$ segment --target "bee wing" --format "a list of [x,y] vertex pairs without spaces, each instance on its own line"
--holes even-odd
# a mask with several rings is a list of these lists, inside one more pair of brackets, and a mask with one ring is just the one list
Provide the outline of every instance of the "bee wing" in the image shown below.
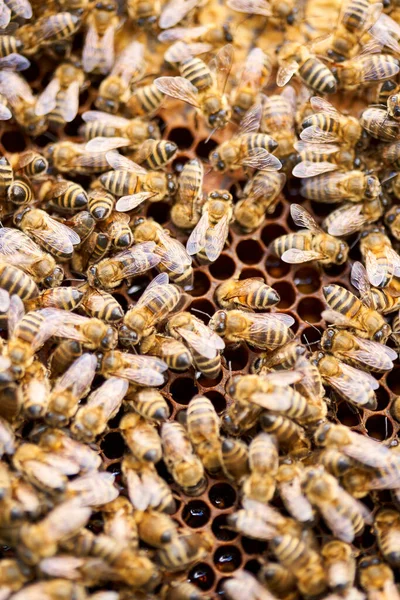
[[39,44],[56,38],[57,34],[65,34],[65,20],[67,19],[75,25],[77,25],[80,19],[75,15],[65,12],[58,12],[57,14],[53,14],[44,18],[39,19],[36,24],[35,33],[35,42]]
[[291,62],[286,62],[285,65],[280,66],[278,70],[276,83],[280,87],[284,87],[290,80],[294,74],[298,71],[299,67],[297,63],[293,61]]
[[340,313],[334,310],[329,309],[322,311],[321,315],[324,320],[329,323],[332,323],[341,327],[351,327],[356,329],[360,329],[360,325],[356,321],[346,317]]
[[267,0],[227,0],[227,6],[231,9],[240,12],[248,14],[255,14],[264,16],[268,17],[272,16],[271,8]]
[[350,543],[354,540],[355,532],[351,518],[340,511],[334,503],[326,501],[328,502],[322,502],[318,504],[318,508],[327,524],[334,536],[345,542]]
[[78,245],[80,242],[80,236],[72,229],[66,225],[56,220],[51,217],[46,213],[46,223],[51,231],[43,231],[35,230],[34,234],[38,237],[44,241],[47,241],[53,245],[57,243],[57,237],[61,241],[67,240],[73,245]]
[[172,42],[180,40],[191,40],[196,39],[205,34],[209,30],[210,26],[208,25],[202,25],[195,27],[176,27],[167,29],[161,32],[158,36],[158,40],[164,43],[168,42]]
[[250,86],[257,91],[260,87],[263,74],[264,64],[266,56],[262,49],[256,47],[250,51],[247,57],[242,71],[238,88],[245,86]]
[[312,506],[306,496],[302,492],[300,478],[296,477],[291,481],[278,484],[279,493],[287,510],[293,517],[301,522],[310,522],[313,520],[314,514]]
[[292,248],[293,249],[286,250],[282,255],[280,259],[289,264],[298,264],[315,260],[320,260],[326,257],[322,253],[310,250],[309,251],[296,249]]
[[86,143],[85,148],[88,152],[108,152],[124,146],[129,146],[131,142],[127,138],[121,137],[105,137],[100,136],[93,138]]
[[129,120],[123,117],[118,116],[109,114],[105,112],[94,110],[91,110],[83,112],[82,117],[83,121],[87,123],[101,121],[103,124],[113,126],[117,128],[124,128],[129,124]]
[[218,90],[222,93],[224,92],[232,66],[234,57],[234,48],[232,44],[227,44],[219,50],[214,58],[210,62],[208,66],[215,79]]
[[152,485],[152,478],[148,477],[144,472],[141,477],[133,470],[129,470],[126,474],[126,479],[129,498],[133,506],[137,510],[144,511],[150,506]]
[[[265,335],[266,331],[283,325],[287,328],[294,324],[294,319],[289,315],[283,313],[257,314],[248,313],[246,316],[250,320],[251,324],[247,331],[244,335],[238,334],[238,337],[244,337],[242,338],[251,340],[254,345],[265,343]],[[271,341],[271,348],[277,347]]]
[[14,170],[18,171],[19,170],[23,168],[32,163],[34,159],[38,156],[37,152],[31,151],[27,151],[20,154],[18,154],[16,164],[15,162]]
[[147,170],[131,160],[115,151],[110,151],[106,153],[106,159],[108,163],[113,169],[118,170],[124,170],[133,171],[140,174],[140,173],[145,174],[147,173]]
[[205,247],[206,241],[206,236],[209,226],[209,218],[208,211],[205,209],[199,221],[196,226],[191,233],[187,241],[186,248],[189,255],[194,255],[201,251]]
[[[385,14],[381,14],[369,31],[369,34],[373,36],[380,46],[380,50],[384,46],[390,48],[393,52],[398,53],[400,52],[400,47],[398,42],[400,34],[400,28],[397,22],[389,16]],[[373,4],[377,7],[376,10],[378,12],[380,4]]]
[[85,559],[72,556],[62,555],[64,556],[54,556],[50,558],[42,559],[39,564],[39,568],[41,572],[48,576],[53,577],[67,579],[79,579],[81,575],[78,570],[85,564]]
[[8,120],[12,118],[12,114],[8,107],[3,104],[0,104],[0,120]]
[[50,82],[43,92],[39,96],[35,108],[35,114],[39,116],[45,115],[49,113],[55,109],[57,104],[56,99],[57,95],[60,90],[60,83],[59,79],[55,76]]
[[79,465],[71,459],[53,454],[48,453],[45,459],[46,464],[50,465],[56,469],[61,473],[67,476],[77,475],[79,473],[80,469]]
[[1,29],[5,29],[10,22],[11,18],[11,11],[6,5],[3,1],[0,5],[0,27]]
[[306,151],[311,151],[318,156],[326,154],[332,154],[340,150],[340,146],[337,144],[329,144],[325,143],[323,144],[310,142],[301,140],[303,141],[298,141],[293,144],[294,148],[299,152]]
[[268,373],[265,377],[268,381],[278,386],[286,386],[294,384],[299,382],[303,377],[302,373],[298,371],[281,371],[275,372]]
[[102,505],[113,501],[120,493],[114,485],[115,476],[111,473],[107,472],[99,472],[93,471],[93,472],[75,479],[67,484],[67,493],[71,492],[78,495],[73,499],[80,506],[93,507]]
[[0,228],[0,255],[4,257],[6,261],[21,268],[25,266],[30,265],[43,257],[43,253],[39,246],[25,234],[20,231],[7,228]]
[[17,53],[12,53],[7,56],[0,58],[0,67],[4,70],[22,71],[30,67],[30,61],[23,56]]
[[88,29],[86,35],[82,52],[82,64],[84,71],[89,73],[95,69],[98,63],[99,58],[99,54],[97,48],[99,42],[99,38],[95,26],[91,25]]
[[107,29],[105,33],[101,39],[101,50],[102,58],[104,62],[104,66],[100,70],[103,75],[109,73],[113,66],[115,61],[114,41],[116,28],[114,24],[111,24]]
[[389,448],[376,441],[361,434],[357,434],[353,431],[349,431],[350,443],[342,447],[341,450],[348,456],[362,463],[375,468],[386,468],[390,466],[392,457]]
[[224,350],[225,344],[222,339],[205,325],[202,328],[199,323],[198,325],[199,332],[194,332],[184,328],[179,328],[178,332],[187,343],[197,352],[206,358],[212,359],[216,357],[219,350]]
[[154,83],[158,90],[163,93],[176,99],[181,100],[197,108],[200,107],[198,100],[198,89],[186,79],[182,77],[159,77],[154,80]]
[[19,17],[26,19],[30,19],[31,18],[33,14],[32,7],[29,1],[30,0],[18,0],[18,3],[13,3],[13,7],[12,9],[15,14]]
[[120,198],[117,202],[115,207],[116,211],[121,212],[127,212],[132,210],[141,204],[145,201],[153,197],[156,193],[148,191],[143,191],[135,194],[124,196]]
[[105,381],[98,389],[91,393],[85,406],[95,407],[98,406],[102,407],[103,411],[108,416],[118,409],[124,397],[128,390],[129,385],[127,381],[117,377],[112,377]]
[[262,117],[262,106],[260,102],[256,102],[245,114],[241,121],[238,129],[235,135],[235,137],[245,134],[259,131]]
[[131,259],[124,265],[122,270],[123,278],[131,277],[136,274],[149,270],[159,264],[161,257],[155,253],[155,244],[151,242],[144,242],[146,243],[139,244],[128,250],[120,253],[112,258],[118,257],[118,260],[123,260],[125,256]]
[[18,103],[20,99],[31,100],[34,102],[34,98],[31,90],[27,82],[22,77],[11,71],[0,71],[0,91],[7,99],[12,104]]
[[192,260],[182,243],[168,235],[164,230],[159,233],[159,239],[163,247],[157,246],[156,252],[161,258],[163,265],[169,270],[174,273],[181,274],[192,264]]
[[323,131],[318,127],[314,126],[310,126],[302,130],[300,134],[300,139],[307,142],[318,144],[334,143],[339,141],[338,136],[330,132]]
[[385,280],[388,274],[389,268],[389,264],[385,264],[379,263],[374,253],[368,250],[367,249],[365,257],[365,265],[368,278],[370,282],[373,286],[379,287]]
[[73,394],[79,397],[87,387],[91,385],[96,372],[97,360],[95,356],[86,352],[73,362],[72,364],[68,369],[56,382],[52,391],[53,393],[70,388]]
[[308,161],[302,161],[293,167],[292,173],[295,177],[302,178],[308,178],[317,176],[326,173],[337,170],[339,168],[336,164],[325,161],[318,162]]
[[142,386],[159,386],[164,384],[165,380],[164,376],[160,373],[150,367],[144,367],[139,370],[128,368],[120,372],[120,377],[124,377],[130,381],[131,381]]
[[47,529],[47,533],[52,540],[56,541],[60,540],[76,531],[78,531],[87,524],[91,514],[91,509],[86,507],[82,507],[78,505],[72,500],[61,503],[49,513],[45,518]]
[[362,214],[363,208],[362,204],[357,204],[353,205],[349,205],[345,210],[338,211],[336,216],[331,220],[327,229],[329,234],[337,237],[342,236],[349,235],[358,231],[360,231],[366,222],[366,217]]
[[150,282],[142,294],[135,306],[138,307],[147,304],[159,295],[161,286],[169,284],[169,277],[167,273],[160,273]]
[[64,119],[67,123],[71,122],[76,116],[78,112],[79,106],[79,95],[80,85],[78,81],[73,81],[69,86],[66,92],[61,108],[61,113]]
[[24,315],[25,311],[24,306],[21,299],[17,295],[13,295],[9,297],[8,320],[8,329],[9,335],[12,335],[17,325]]
[[379,67],[376,66],[374,62],[371,61],[367,68],[362,71],[362,82],[375,81],[379,81],[382,77],[382,73],[388,72],[392,72],[395,77],[400,70],[400,67],[396,65],[393,65],[393,61],[391,60],[391,56],[386,58],[381,54]]
[[167,29],[177,24],[194,8],[199,4],[200,0],[170,0],[163,8],[159,20],[159,25],[161,29]]
[[323,98],[314,96],[310,98],[310,102],[314,112],[323,112],[328,114],[332,118],[336,120],[340,119],[340,113],[330,102]]
[[315,220],[308,211],[298,204],[292,204],[290,207],[290,211],[292,219],[297,226],[306,228],[315,233],[320,233],[321,229]]
[[350,366],[343,363],[341,363],[341,374],[330,377],[324,377],[328,384],[336,390],[350,402],[359,406],[362,406],[370,401],[370,395],[371,389],[367,381],[358,376],[359,371],[350,367],[350,369],[345,369]]
[[292,404],[290,396],[282,394],[282,392],[275,391],[270,393],[264,393],[260,392],[254,393],[249,397],[249,401],[263,408],[280,413],[283,411],[287,411],[291,409]]
[[361,371],[345,363],[341,363],[341,367],[344,374],[356,381],[360,383],[360,385],[368,387],[373,390],[379,389],[379,383],[369,372]]
[[66,482],[66,477],[57,469],[51,466],[36,460],[29,460],[24,462],[24,469],[29,473],[30,477],[33,477],[43,485],[51,489],[63,489]]
[[223,249],[227,239],[229,231],[230,214],[225,214],[215,226],[214,228],[208,230],[208,234],[206,237],[205,251],[207,258],[211,261],[215,261],[219,256]]
[[7,290],[1,289],[0,290],[0,311],[1,313],[5,313],[9,310],[10,306],[10,295]]
[[252,150],[249,154],[242,162],[243,165],[252,168],[259,170],[274,171],[278,170],[283,166],[279,159],[269,152],[263,148],[259,148],[255,150]]

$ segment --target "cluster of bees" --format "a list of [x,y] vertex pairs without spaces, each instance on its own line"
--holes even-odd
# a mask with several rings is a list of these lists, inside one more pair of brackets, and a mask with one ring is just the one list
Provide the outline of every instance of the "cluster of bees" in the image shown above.
[[[377,410],[379,379],[394,370],[400,341],[400,15],[396,1],[346,0],[334,7],[328,35],[321,35],[328,17],[317,1],[233,0],[129,0],[119,3],[114,0],[1,0],[0,5],[0,121],[30,141],[26,150],[0,156],[0,515],[0,600],[191,600],[221,596],[236,600],[400,600],[396,576],[400,563],[400,459],[398,439],[387,445],[337,422],[338,400],[356,412]],[[212,290],[217,309],[211,316],[191,306],[197,270],[216,263],[233,237],[257,236],[266,221],[273,222],[277,207],[289,197],[293,232],[264,241],[281,265],[314,264],[321,274],[326,305],[317,347],[295,337],[293,316],[278,307],[284,298],[261,277],[227,278]],[[216,539],[210,525],[198,530],[177,520],[178,503],[203,496],[211,480],[230,482],[238,497],[226,521],[226,530],[264,544],[254,563],[225,577],[214,596],[204,595],[186,573],[214,553]],[[196,395],[172,418],[171,399],[162,388],[174,373],[217,384],[223,372],[229,373],[225,384],[226,409],[219,415],[210,396]],[[207,129],[211,152],[180,161],[179,139],[165,140],[165,124],[175,111],[197,131]],[[105,434],[116,427],[125,442],[119,477],[109,471],[99,448]],[[234,373],[227,355],[238,347],[250,347],[253,356],[249,370]],[[323,281],[330,270],[346,265],[358,251],[346,285]],[[168,206],[170,222],[168,229],[145,212],[160,202]],[[43,62],[47,70],[44,84],[30,84],[31,62]],[[377,541],[373,552],[360,551],[358,541],[367,527]],[[400,396],[391,402],[391,417],[400,422]],[[82,112],[83,95],[92,101]],[[66,140],[68,126],[77,133]],[[267,42],[272,31],[280,41]],[[380,494],[391,500],[380,506]]]

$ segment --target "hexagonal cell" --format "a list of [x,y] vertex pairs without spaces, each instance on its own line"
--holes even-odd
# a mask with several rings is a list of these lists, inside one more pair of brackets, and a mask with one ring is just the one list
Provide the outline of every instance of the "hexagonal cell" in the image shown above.
[[189,291],[190,295],[197,297],[207,294],[208,290],[210,289],[211,283],[210,279],[207,273],[202,271],[196,270],[194,272],[194,280],[193,289]]
[[295,272],[293,279],[295,285],[299,292],[306,294],[311,294],[319,289],[321,284],[320,274],[315,268],[311,267],[302,267]]
[[230,278],[234,275],[236,268],[235,262],[229,255],[225,254],[221,254],[216,261],[209,265],[209,269],[211,276],[219,280],[225,280]]
[[168,139],[173,142],[175,142],[180,149],[186,149],[190,148],[193,144],[194,138],[190,129],[183,127],[178,127],[173,129],[169,132]]
[[377,410],[379,411],[383,410],[389,405],[390,401],[390,395],[388,391],[381,385],[380,386],[375,392],[377,400]]
[[267,270],[268,275],[276,279],[284,277],[289,273],[290,269],[290,265],[284,262],[279,258],[271,254],[267,257],[265,265]]
[[264,227],[261,233],[261,239],[265,246],[268,248],[272,241],[273,241],[277,238],[282,236],[288,233],[287,229],[281,225],[273,223],[275,224],[270,224]]
[[341,424],[345,425],[349,427],[353,427],[359,425],[360,421],[361,421],[360,414],[359,410],[350,404],[342,400],[338,406],[336,413],[336,415]]
[[229,545],[223,545],[216,550],[214,554],[213,561],[217,569],[221,572],[226,573],[230,573],[236,570],[241,566],[242,562],[242,554],[237,546]]
[[239,276],[239,280],[244,280],[250,278],[260,278],[264,280],[265,283],[265,277],[264,272],[256,268],[248,267],[242,269]]
[[266,551],[267,547],[267,543],[262,541],[249,538],[245,536],[241,536],[241,544],[243,549],[246,554],[253,555],[262,555]]
[[240,241],[236,248],[236,252],[238,257],[243,263],[248,264],[259,264],[263,256],[264,251],[263,250],[260,243],[256,240],[248,239],[246,240]]
[[174,401],[182,405],[187,405],[190,401],[198,392],[198,388],[195,384],[193,379],[188,377],[178,377],[170,384],[170,393]]
[[321,321],[321,314],[325,307],[323,303],[319,299],[311,297],[309,297],[301,300],[298,305],[298,313],[301,319],[306,322],[313,323]]
[[208,493],[211,504],[216,508],[222,510],[227,509],[231,507],[235,504],[237,496],[235,489],[228,483],[224,482],[220,482],[213,485],[210,489]]
[[395,367],[386,377],[386,383],[389,388],[394,394],[399,395],[400,393],[400,369],[399,367]]
[[244,344],[240,344],[242,345],[236,346],[237,345],[226,346],[222,354],[225,359],[228,369],[229,367],[234,371],[238,371],[242,370],[246,367],[249,357],[249,353],[247,348]]
[[366,429],[369,436],[376,439],[381,441],[386,440],[390,438],[393,432],[393,426],[391,422],[387,416],[379,414],[368,417],[366,424]]
[[123,456],[125,450],[125,446],[123,438],[119,432],[111,432],[106,435],[102,441],[100,446],[102,451],[107,458],[111,459],[115,459],[119,458]]
[[1,138],[1,142],[5,149],[9,152],[20,152],[24,151],[26,147],[26,143],[24,135],[18,131],[14,130],[12,131],[8,131],[4,132]]
[[277,308],[284,309],[291,307],[294,303],[296,299],[296,295],[292,285],[289,282],[281,281],[273,284],[272,286],[278,293],[280,297],[280,301],[277,305]]
[[204,393],[204,394],[212,403],[217,413],[220,414],[226,409],[226,402],[225,398],[222,394],[217,391],[213,390],[211,390]]
[[213,304],[209,300],[205,299],[193,300],[187,310],[206,324],[207,324],[212,316],[215,312],[215,308]]
[[187,503],[184,507],[182,511],[182,518],[188,527],[195,528],[203,527],[207,524],[210,518],[210,509],[204,501],[200,500],[194,500]]
[[188,576],[188,580],[199,588],[200,590],[205,591],[211,589],[214,584],[215,579],[215,575],[212,568],[206,563],[198,563],[189,571]]
[[150,203],[147,209],[147,214],[146,212],[147,217],[152,218],[157,222],[161,224],[167,223],[169,219],[170,208],[171,208],[169,203],[163,201]]
[[218,143],[213,139],[212,138],[208,140],[207,141],[207,138],[202,140],[197,144],[196,149],[196,154],[200,159],[208,161],[209,155],[218,145]]

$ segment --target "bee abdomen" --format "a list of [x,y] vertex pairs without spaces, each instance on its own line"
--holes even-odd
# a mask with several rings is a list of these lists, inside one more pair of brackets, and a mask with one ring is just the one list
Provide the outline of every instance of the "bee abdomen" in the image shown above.
[[310,245],[308,237],[306,235],[297,233],[290,233],[277,238],[270,246],[271,251],[278,256],[282,256],[285,251],[293,248],[301,250],[310,250]]
[[337,85],[336,79],[331,72],[319,59],[314,58],[310,58],[299,68],[299,74],[310,87],[322,94],[333,93],[336,91]]
[[202,374],[211,379],[215,379],[219,375],[221,368],[221,359],[219,355],[212,359],[204,357],[195,351],[192,351],[193,360],[196,367]]
[[334,284],[332,284],[324,287],[323,291],[326,301],[331,309],[350,316],[356,314],[359,308],[359,302],[357,298],[351,294],[344,288]]
[[8,291],[10,295],[15,294],[19,296],[21,300],[26,301],[35,298],[39,295],[39,291],[37,285],[31,277],[16,267],[10,265],[2,264],[0,266],[0,287]]
[[192,59],[184,63],[180,68],[181,75],[193,84],[199,91],[210,88],[213,84],[212,76],[208,68],[204,62],[200,59],[196,58],[192,58]]
[[355,31],[363,26],[369,11],[370,5],[369,0],[353,0],[349,4],[344,12],[342,19],[342,23],[348,31]]

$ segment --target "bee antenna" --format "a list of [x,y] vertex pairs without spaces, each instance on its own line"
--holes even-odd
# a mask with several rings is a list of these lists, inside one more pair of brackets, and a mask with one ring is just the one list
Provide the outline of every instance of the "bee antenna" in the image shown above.
[[205,142],[207,144],[210,140],[211,138],[217,130],[219,128],[214,128],[210,133]]
[[361,234],[360,232],[351,246],[350,245],[350,250],[352,250],[359,241],[361,236]]
[[210,315],[204,311],[200,310],[201,309],[192,308],[191,310],[194,312],[196,312],[204,315],[209,317],[211,320],[211,315]]
[[229,375],[229,380],[231,384],[232,382],[233,377],[232,374],[232,362],[230,361],[228,361]]
[[321,335],[322,335],[321,331],[314,325],[310,322],[304,319],[305,324],[306,323],[314,329]]
[[57,137],[50,132],[48,131],[46,131],[43,135],[43,136],[48,138],[50,141],[55,142],[59,142],[58,137]]

